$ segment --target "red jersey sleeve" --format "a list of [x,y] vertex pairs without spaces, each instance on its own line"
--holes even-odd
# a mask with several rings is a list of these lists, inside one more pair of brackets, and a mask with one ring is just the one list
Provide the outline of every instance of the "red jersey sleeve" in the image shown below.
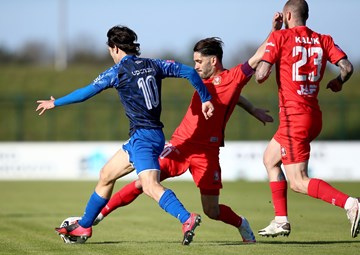
[[271,64],[275,64],[275,63],[278,58],[280,50],[279,50],[281,45],[283,44],[282,41],[281,32],[279,31],[275,31],[271,33],[268,40],[266,44],[265,52],[262,58],[262,60],[267,62]]
[[323,39],[324,45],[326,48],[328,52],[328,59],[327,59],[330,63],[335,64],[340,60],[347,57],[344,51],[336,44],[334,42],[332,37],[328,35],[323,35]]

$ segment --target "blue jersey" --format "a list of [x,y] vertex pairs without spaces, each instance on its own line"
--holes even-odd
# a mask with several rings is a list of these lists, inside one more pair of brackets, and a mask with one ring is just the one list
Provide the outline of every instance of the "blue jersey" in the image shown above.
[[198,92],[201,98],[202,102],[209,101],[211,97],[196,71],[192,68],[177,62],[155,59],[139,58],[132,55],[127,55],[118,63],[101,74],[89,85],[81,89],[79,89],[61,98],[55,100],[55,106],[57,106],[84,101],[105,89],[111,88],[115,88],[118,92],[121,101],[124,107],[126,114],[130,121],[130,136],[138,129],[159,129],[163,127],[160,117],[162,108],[161,103],[161,89],[162,79],[169,77],[176,77],[187,78]]

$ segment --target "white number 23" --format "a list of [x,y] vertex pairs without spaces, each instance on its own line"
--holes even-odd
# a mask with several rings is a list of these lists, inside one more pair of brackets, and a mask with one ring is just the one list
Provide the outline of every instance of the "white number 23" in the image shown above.
[[[293,64],[292,69],[292,77],[293,81],[305,81],[307,78],[309,81],[316,82],[320,77],[320,73],[322,65],[323,50],[319,47],[311,47],[307,49],[305,47],[301,46],[295,46],[293,49],[293,56],[297,56],[297,55],[301,54],[301,59]],[[307,72],[307,74],[300,74],[299,70],[302,67],[307,64],[308,64],[308,68],[309,66],[311,72]],[[309,59],[314,55],[317,54],[316,59],[315,57],[313,63],[308,63]]]

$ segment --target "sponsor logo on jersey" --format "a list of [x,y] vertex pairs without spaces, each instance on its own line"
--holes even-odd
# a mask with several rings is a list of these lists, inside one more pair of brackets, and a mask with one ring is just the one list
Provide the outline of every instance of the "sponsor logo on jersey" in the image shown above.
[[317,90],[317,86],[315,85],[300,85],[300,89],[298,91],[297,89],[297,94],[303,96],[312,96]]
[[144,74],[155,72],[154,68],[148,67],[150,68],[145,68],[137,70],[132,71],[132,74],[135,76],[139,75]]
[[269,43],[266,43],[266,46],[274,47],[275,45],[275,44],[271,42],[267,42]]

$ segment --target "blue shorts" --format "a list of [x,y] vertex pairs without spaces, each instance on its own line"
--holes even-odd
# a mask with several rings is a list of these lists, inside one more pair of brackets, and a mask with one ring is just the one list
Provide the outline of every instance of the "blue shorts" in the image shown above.
[[123,144],[123,148],[129,155],[129,161],[133,164],[137,174],[145,170],[156,170],[160,171],[160,167],[158,159],[164,147],[165,143],[165,138],[162,129],[137,129],[127,142]]

